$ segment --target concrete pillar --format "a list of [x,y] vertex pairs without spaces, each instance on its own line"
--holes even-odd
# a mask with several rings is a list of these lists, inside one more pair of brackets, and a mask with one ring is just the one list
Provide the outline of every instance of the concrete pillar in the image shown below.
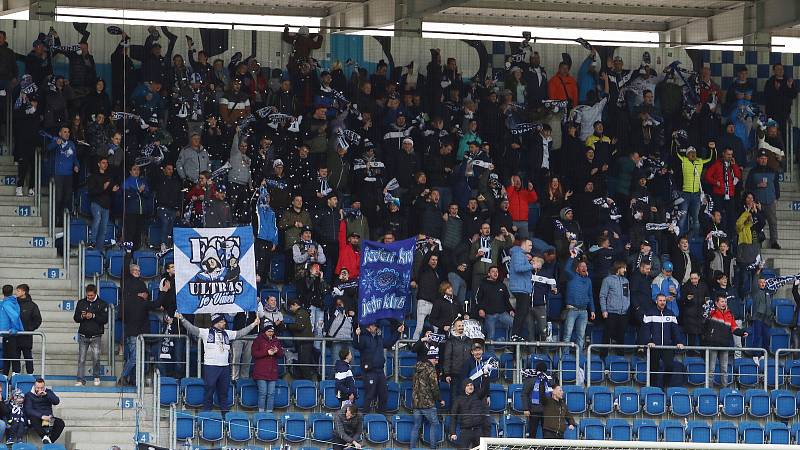
[[397,37],[411,37],[422,38],[422,20],[418,18],[403,18],[394,22],[394,26],[396,30],[402,30],[400,31],[395,31],[394,35]]

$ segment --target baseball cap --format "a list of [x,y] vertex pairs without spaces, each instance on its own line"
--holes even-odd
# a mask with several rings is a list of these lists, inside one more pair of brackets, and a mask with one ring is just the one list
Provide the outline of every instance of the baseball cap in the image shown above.
[[662,267],[664,271],[669,272],[673,271],[673,266],[672,262],[668,261],[664,263]]

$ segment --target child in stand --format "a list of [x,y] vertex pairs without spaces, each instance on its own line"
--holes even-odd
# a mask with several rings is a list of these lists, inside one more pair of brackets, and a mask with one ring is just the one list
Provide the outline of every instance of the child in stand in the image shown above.
[[8,401],[8,409],[10,412],[8,430],[8,437],[6,443],[10,445],[19,442],[24,442],[27,434],[27,421],[24,409],[24,395],[20,389],[15,389]]

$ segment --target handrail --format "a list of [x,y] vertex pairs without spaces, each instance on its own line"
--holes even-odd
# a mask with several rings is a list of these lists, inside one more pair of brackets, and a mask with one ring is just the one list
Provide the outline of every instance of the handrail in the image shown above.
[[788,117],[786,121],[786,137],[785,141],[786,145],[786,153],[785,158],[789,173],[791,182],[797,182],[794,178],[794,162],[795,164],[794,156],[793,127],[793,123],[791,117]]
[[[42,378],[46,376],[46,354],[47,340],[46,336],[43,332],[35,331],[21,331],[13,333],[9,331],[0,331],[0,336],[37,336],[41,337],[42,343],[42,347],[40,357],[41,373]],[[1,360],[10,361],[16,360],[21,361],[25,361],[25,358],[5,358],[5,357]]]
[[42,177],[42,151],[41,147],[36,147],[35,154],[35,159],[33,187],[35,194],[34,201],[34,205],[36,209],[37,213],[39,217],[43,217],[41,209],[41,205],[42,191],[41,187]]
[[55,246],[55,223],[56,219],[55,204],[55,180],[51,177],[49,181],[48,190],[49,194],[48,201],[48,235],[50,239],[50,246],[54,248]]
[[177,449],[176,421],[176,405],[171,403],[169,411],[169,448]]
[[77,298],[81,298],[83,294],[85,287],[85,243],[82,239],[79,243],[78,250],[77,264],[78,266],[78,277]]
[[[159,338],[186,339],[185,352],[185,357],[184,362],[179,363],[175,362],[162,362],[165,364],[185,364],[185,377],[190,377],[189,368],[190,350],[191,342],[188,335],[184,334],[175,335],[165,334],[141,334],[136,337],[136,352],[135,356],[136,360],[136,387],[139,400],[141,403],[144,397],[145,377],[146,372],[145,367],[148,362],[144,360],[146,350],[145,345],[145,339]],[[159,361],[153,361],[152,364],[159,364]]]
[[[760,348],[738,347],[690,346],[674,346],[654,345],[656,346],[642,345],[610,344],[592,344],[587,347],[586,354],[587,367],[586,374],[586,383],[587,387],[591,386],[591,351],[596,348],[617,349],[646,349],[646,386],[650,387],[650,376],[651,372],[650,361],[650,354],[651,350],[682,350],[686,351],[697,350],[701,350],[705,352],[705,369],[704,373],[705,381],[705,387],[710,387],[709,379],[710,369],[709,355],[710,351],[725,351],[730,352],[739,351],[756,352],[763,353],[765,362],[769,358],[767,350]],[[768,382],[767,378],[768,368],[768,364],[764,364],[764,389],[768,390]],[[728,374],[722,374],[723,377]]]
[[652,442],[640,441],[612,441],[577,439],[563,439],[556,441],[541,439],[513,438],[498,438],[480,437],[480,445],[475,449],[484,450],[490,448],[552,448],[554,442],[558,442],[558,448],[616,449],[620,448],[650,450],[656,448],[664,450],[683,450],[689,448],[693,450],[762,450],[766,448],[773,450],[797,450],[797,445],[773,444],[766,445],[762,444],[709,443],[692,442],[690,445],[684,442],[658,442],[657,447]]
[[5,90],[6,94],[4,97],[6,101],[6,121],[7,129],[5,134],[6,140],[6,148],[9,155],[13,154],[12,148],[13,144],[13,98],[11,92],[8,85],[6,85]]
[[115,355],[114,351],[115,329],[116,307],[112,304],[108,304],[109,314],[109,327],[107,343],[107,355],[109,371],[109,375],[114,376],[115,374]]
[[65,208],[63,212],[63,240],[62,244],[63,248],[63,267],[65,272],[65,276],[68,280],[70,277],[70,252],[71,228],[70,223],[71,217],[69,209]]
[[160,416],[161,412],[160,391],[161,376],[160,371],[157,367],[154,373],[154,380],[153,387],[154,385],[153,402],[153,425],[156,445],[160,444]]

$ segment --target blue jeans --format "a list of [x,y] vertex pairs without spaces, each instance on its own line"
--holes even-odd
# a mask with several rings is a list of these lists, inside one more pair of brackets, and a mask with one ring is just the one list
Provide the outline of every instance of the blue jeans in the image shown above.
[[157,214],[160,226],[161,234],[161,242],[168,246],[172,244],[173,229],[177,211],[173,208],[159,207],[157,209]]
[[125,338],[125,364],[123,368],[122,375],[124,377],[130,376],[132,371],[135,367],[136,363],[136,344],[137,336],[130,336]]
[[102,246],[105,240],[109,218],[109,210],[104,208],[95,202],[91,202],[90,206],[91,212],[93,218],[91,227],[93,242],[89,243]]
[[448,280],[453,287],[454,295],[455,300],[463,304],[466,298],[467,289],[466,282],[463,278],[454,272],[450,272],[448,275]]
[[679,225],[681,234],[690,234],[696,236],[699,234],[699,215],[701,204],[701,197],[699,192],[696,193],[682,192],[683,203],[680,206],[680,210],[688,213],[682,217]]
[[[506,329],[510,331],[513,327],[513,319],[509,313],[505,312],[506,313],[494,314],[487,314],[485,318],[484,325],[487,340],[493,340],[495,336],[495,330],[498,323],[505,326]],[[488,352],[488,345],[487,350]]]
[[256,380],[258,389],[258,408],[259,412],[273,412],[276,382],[275,380]]
[[752,330],[751,332],[753,336],[752,347],[765,349],[769,351],[770,343],[769,330],[770,328],[767,324],[759,320],[752,320]]
[[578,348],[579,355],[582,354],[585,337],[585,332],[588,321],[588,312],[584,309],[570,309],[563,324],[563,329],[562,342],[570,342],[574,329],[577,333],[577,337],[575,343]]
[[419,448],[419,434],[423,424],[423,419],[428,422],[431,428],[430,438],[431,442],[431,448],[436,449],[439,436],[437,436],[439,425],[439,420],[436,407],[421,409],[413,409],[413,425],[411,435],[411,448]]

